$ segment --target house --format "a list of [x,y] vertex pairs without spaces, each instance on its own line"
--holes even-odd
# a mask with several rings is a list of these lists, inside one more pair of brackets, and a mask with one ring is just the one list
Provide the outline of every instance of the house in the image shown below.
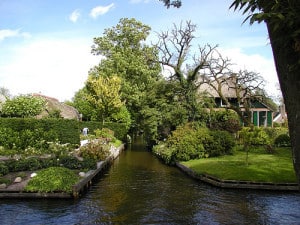
[[37,116],[38,119],[48,117],[51,112],[53,112],[57,111],[59,114],[61,118],[68,119],[72,119],[79,120],[80,118],[80,116],[77,110],[73,107],[64,103],[60,102],[59,101],[58,99],[40,94],[34,93],[33,96],[41,97],[42,98],[46,101],[46,105],[45,109],[41,114]]
[[[214,98],[215,106],[217,108],[227,108],[228,106],[223,100],[218,93],[222,93],[223,97],[226,98],[229,104],[240,107],[241,111],[245,111],[244,106],[238,101],[238,97],[246,99],[249,99],[248,95],[241,85],[238,85],[235,81],[234,83],[234,78],[228,78],[225,80],[219,80],[219,82],[206,80],[206,82],[204,82],[199,86],[198,93],[207,95],[206,96]],[[257,98],[250,101],[251,121],[255,126],[272,127],[273,125],[273,110],[265,103]]]

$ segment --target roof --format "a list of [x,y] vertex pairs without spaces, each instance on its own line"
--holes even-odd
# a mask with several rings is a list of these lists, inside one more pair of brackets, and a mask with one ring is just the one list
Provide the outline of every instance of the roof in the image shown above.
[[[223,82],[222,80],[221,92],[222,92],[224,97],[227,98],[234,98],[238,97],[236,95],[235,86],[236,86],[232,78],[228,78],[226,79],[224,78]],[[199,93],[206,93],[210,96],[215,98],[220,97],[218,93],[212,86],[216,87],[216,88],[218,87],[218,83],[214,80],[210,81],[211,80],[207,80],[206,82],[200,85],[199,90],[198,88]]]
[[46,110],[45,110],[37,117],[40,118],[47,117],[49,114],[49,112],[56,110],[60,111],[60,116],[66,119],[74,119],[78,120],[79,118],[79,114],[77,110],[73,107],[64,103],[60,102],[55,98],[39,94],[33,94],[33,96],[36,96],[44,98],[46,101]]

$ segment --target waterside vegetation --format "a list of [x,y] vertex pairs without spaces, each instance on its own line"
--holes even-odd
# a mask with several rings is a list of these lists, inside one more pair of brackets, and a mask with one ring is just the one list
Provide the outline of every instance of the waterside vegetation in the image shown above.
[[259,147],[250,151],[248,166],[246,163],[246,154],[242,149],[235,150],[233,154],[224,156],[204,159],[197,159],[184,162],[179,162],[188,167],[200,175],[203,174],[207,174],[218,178],[222,180],[230,180],[243,181],[260,182],[283,183],[296,183],[297,181],[291,158],[292,158],[291,148],[287,147],[276,148],[274,153],[272,154],[267,153],[264,148]]

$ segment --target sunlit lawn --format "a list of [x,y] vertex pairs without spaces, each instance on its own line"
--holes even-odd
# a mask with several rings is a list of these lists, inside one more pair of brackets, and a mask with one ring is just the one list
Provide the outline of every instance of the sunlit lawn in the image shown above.
[[263,150],[253,150],[249,152],[248,161],[248,166],[246,162],[246,152],[242,151],[235,151],[233,155],[224,156],[213,158],[193,160],[185,162],[180,162],[184,165],[190,168],[199,174],[207,174],[218,177],[219,179],[230,180],[251,181],[262,182],[285,183],[296,183],[296,176],[293,168],[291,150],[290,148],[278,148],[274,154],[268,154]]

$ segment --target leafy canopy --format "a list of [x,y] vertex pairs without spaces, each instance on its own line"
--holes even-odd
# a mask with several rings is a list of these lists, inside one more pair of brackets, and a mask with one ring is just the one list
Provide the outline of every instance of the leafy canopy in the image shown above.
[[2,108],[2,113],[4,116],[11,117],[32,117],[36,116],[41,113],[44,108],[46,103],[44,99],[40,97],[36,96],[28,95],[20,95],[18,96],[17,96],[12,99],[7,99]]

